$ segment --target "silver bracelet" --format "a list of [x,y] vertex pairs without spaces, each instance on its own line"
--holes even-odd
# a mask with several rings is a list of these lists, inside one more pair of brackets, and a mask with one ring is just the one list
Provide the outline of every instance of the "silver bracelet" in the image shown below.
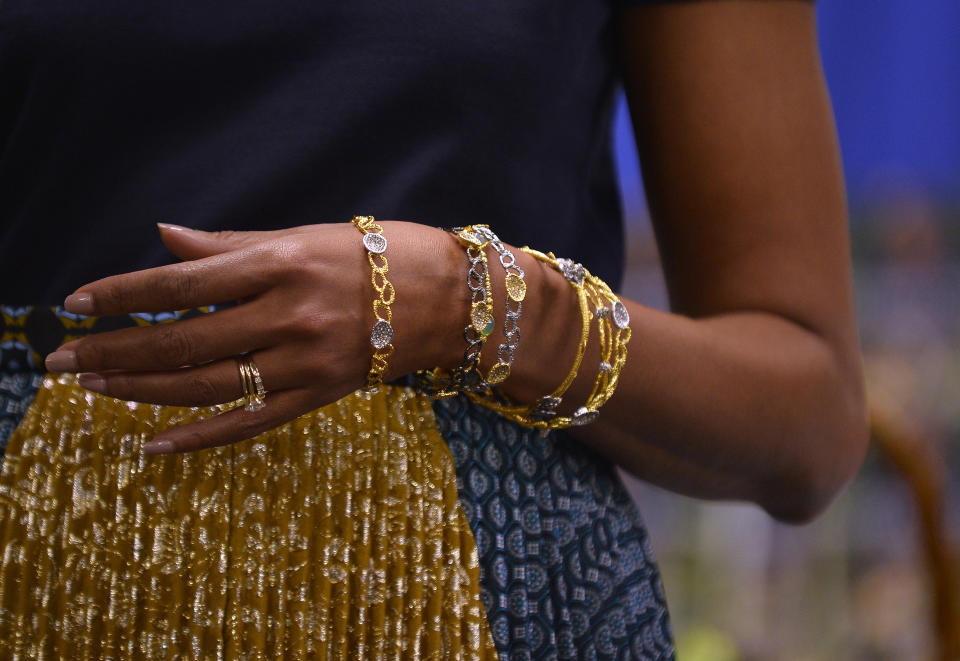
[[[516,349],[520,341],[519,321],[522,314],[522,305],[526,292],[525,273],[517,263],[514,254],[505,247],[497,235],[486,225],[473,225],[473,231],[487,241],[498,254],[500,262],[506,273],[505,280],[506,295],[504,324],[503,329],[505,340],[498,348],[498,361],[489,370],[486,380],[487,384],[496,385],[506,380],[510,375]],[[515,303],[515,308],[511,309],[511,302]]]

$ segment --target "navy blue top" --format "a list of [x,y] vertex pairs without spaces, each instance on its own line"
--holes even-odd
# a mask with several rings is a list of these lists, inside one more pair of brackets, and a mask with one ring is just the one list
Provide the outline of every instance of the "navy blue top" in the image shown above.
[[172,262],[153,225],[161,220],[204,229],[270,229],[324,221],[343,221],[357,213],[443,226],[487,222],[508,242],[573,257],[615,286],[621,280],[623,255],[622,222],[611,151],[611,116],[618,76],[614,34],[616,9],[604,0],[521,0],[499,3],[282,0],[185,3],[100,0],[3,0],[0,19],[0,303],[57,303],[81,284],[106,275]]

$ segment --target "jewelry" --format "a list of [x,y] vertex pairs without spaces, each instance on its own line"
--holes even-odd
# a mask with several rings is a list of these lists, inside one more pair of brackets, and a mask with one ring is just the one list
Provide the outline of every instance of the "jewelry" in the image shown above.
[[[598,409],[611,397],[617,386],[619,377],[626,360],[627,351],[626,346],[630,339],[629,312],[604,281],[591,274],[580,264],[568,259],[557,258],[551,253],[542,253],[524,246],[523,251],[559,270],[576,291],[581,314],[582,327],[581,338],[574,364],[563,383],[551,394],[541,398],[531,406],[518,406],[503,400],[497,401],[467,393],[472,399],[525,426],[538,428],[543,431],[593,423],[599,416]],[[592,390],[584,405],[578,408],[569,416],[559,416],[557,412],[564,394],[576,378],[586,351],[591,319],[596,319],[601,350],[601,358]],[[591,303],[595,306],[592,314],[588,307]]]
[[264,387],[261,375],[250,354],[246,354],[237,357],[238,368],[245,400],[245,409],[250,412],[255,412],[261,410],[266,406],[265,397],[267,393]]
[[500,402],[468,393],[472,398],[507,417],[526,426],[543,429],[569,426],[569,423],[563,424],[564,418],[554,422],[564,395],[577,376],[588,344],[591,315],[588,304],[586,291],[583,284],[586,273],[584,267],[569,260],[558,259],[551,253],[542,253],[525,246],[521,250],[539,260],[551,265],[562,273],[575,291],[581,316],[581,335],[573,365],[562,383],[550,394],[540,398],[531,405],[516,405],[500,397]]
[[451,371],[438,368],[417,372],[417,385],[420,389],[435,398],[451,397],[465,390],[488,391],[489,387],[478,368],[483,345],[495,326],[493,315],[493,303],[488,264],[484,248],[490,242],[469,228],[452,228],[451,232],[456,236],[465,249],[470,265],[467,278],[467,284],[471,294],[471,306],[469,322],[462,333],[467,344],[462,363]]
[[363,236],[363,244],[367,251],[367,257],[372,269],[371,283],[378,296],[373,301],[373,312],[376,320],[371,330],[370,342],[374,350],[371,359],[371,367],[366,377],[365,390],[374,390],[383,383],[383,376],[387,369],[387,360],[394,352],[391,304],[395,301],[395,291],[393,285],[387,280],[388,264],[385,254],[387,243],[382,226],[374,222],[374,216],[354,216],[352,221]]
[[[506,273],[505,280],[506,295],[503,331],[505,340],[498,348],[498,361],[490,369],[486,378],[488,384],[495,385],[503,382],[509,377],[514,359],[514,354],[520,340],[519,321],[522,314],[522,303],[526,294],[525,274],[522,268],[518,265],[512,252],[506,248],[494,232],[486,225],[474,225],[465,227],[485,239],[498,254],[500,262]],[[516,305],[511,309],[511,301]]]

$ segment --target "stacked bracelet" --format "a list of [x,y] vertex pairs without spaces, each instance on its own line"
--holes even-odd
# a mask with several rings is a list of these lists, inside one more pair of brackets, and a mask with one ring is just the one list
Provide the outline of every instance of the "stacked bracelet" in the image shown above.
[[387,369],[387,359],[394,353],[391,303],[395,301],[395,291],[393,285],[387,280],[388,264],[385,254],[387,243],[382,226],[375,223],[373,216],[356,216],[351,220],[363,236],[363,244],[367,251],[367,257],[372,269],[371,282],[378,295],[373,302],[373,311],[376,320],[371,330],[370,341],[374,350],[371,360],[371,366],[366,378],[365,389],[370,390],[375,389],[383,383],[383,376]]
[[483,345],[494,328],[493,303],[488,264],[485,249],[489,241],[467,228],[455,228],[451,231],[465,248],[469,262],[467,282],[471,297],[470,319],[462,334],[467,344],[462,363],[452,371],[437,368],[418,373],[417,386],[435,398],[450,397],[467,390],[484,390],[488,387],[478,369]]
[[545,428],[555,428],[569,425],[557,420],[558,412],[563,397],[577,376],[588,345],[591,315],[584,283],[586,272],[581,265],[572,263],[568,260],[559,260],[551,253],[546,254],[524,247],[524,252],[560,270],[576,293],[581,317],[581,333],[576,355],[572,366],[563,382],[552,392],[548,395],[541,397],[531,405],[518,405],[480,396],[470,393],[472,398],[505,416],[528,427]]
[[[439,368],[418,372],[417,385],[433,397],[447,397],[462,393],[481,404],[524,426],[546,430],[589,424],[599,417],[598,409],[609,400],[616,388],[625,362],[630,334],[628,310],[603,280],[594,276],[579,263],[525,247],[522,251],[559,271],[575,292],[581,319],[579,342],[572,366],[561,384],[550,393],[527,405],[514,402],[495,387],[510,376],[519,339],[519,322],[526,293],[524,274],[513,254],[487,225],[473,225],[450,230],[465,247],[470,264],[467,281],[471,297],[470,321],[463,333],[468,345],[462,364],[450,371]],[[503,331],[505,340],[498,348],[497,359],[484,378],[479,369],[481,349],[494,326],[489,269],[484,249],[489,245],[496,251],[505,272],[506,303]],[[558,415],[563,398],[579,374],[588,346],[593,319],[597,320],[597,334],[600,347],[600,358],[593,386],[584,404],[568,416]]]
[[517,265],[513,253],[506,248],[494,232],[486,225],[473,225],[462,229],[470,231],[487,241],[498,254],[499,260],[505,272],[505,283],[506,295],[503,331],[505,340],[498,348],[497,361],[489,370],[486,379],[488,386],[503,383],[510,375],[515,353],[520,341],[519,323],[522,313],[522,305],[526,292],[525,274],[521,267]]
[[[472,399],[525,426],[546,430],[589,424],[599,417],[598,409],[614,394],[626,357],[626,346],[631,336],[628,311],[606,284],[578,263],[524,247],[524,252],[560,271],[576,292],[581,316],[581,336],[573,366],[561,385],[549,395],[540,398],[533,405],[522,406],[472,393],[467,393]],[[593,318],[597,319],[597,332],[601,348],[601,359],[593,387],[584,405],[575,410],[571,416],[559,416],[558,411],[564,395],[579,373],[589,338],[590,323]],[[588,307],[591,303],[595,306],[592,313]]]

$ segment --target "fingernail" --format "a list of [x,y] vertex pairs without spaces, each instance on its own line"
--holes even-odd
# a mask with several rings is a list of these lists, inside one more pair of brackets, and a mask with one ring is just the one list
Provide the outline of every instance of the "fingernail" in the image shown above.
[[70,372],[78,370],[78,365],[75,351],[68,350],[57,351],[48,355],[45,360],[46,369],[52,372]]
[[93,294],[86,292],[82,292],[69,295],[64,302],[64,308],[69,312],[75,314],[90,315],[94,314]]
[[89,390],[100,393],[104,393],[106,390],[106,379],[97,373],[85,372],[78,374],[77,378],[79,385]]
[[166,223],[162,222],[158,222],[157,225],[160,229],[168,230],[178,232],[188,232],[197,231],[190,228],[174,224]]
[[143,453],[148,455],[163,454],[173,452],[175,448],[173,442],[168,440],[156,440],[156,439],[143,444],[142,449]]

